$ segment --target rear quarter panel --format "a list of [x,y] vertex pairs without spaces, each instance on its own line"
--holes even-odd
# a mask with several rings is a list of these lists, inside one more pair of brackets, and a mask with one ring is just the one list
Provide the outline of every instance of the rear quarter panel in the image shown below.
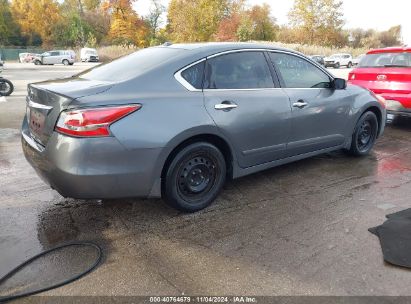
[[171,151],[181,143],[191,137],[202,134],[213,134],[221,137],[217,128],[205,109],[202,92],[191,92],[184,88],[174,77],[174,73],[185,64],[177,64],[172,66],[159,68],[131,80],[116,84],[107,92],[77,99],[70,104],[69,108],[125,104],[141,104],[142,108],[115,123],[111,126],[111,132],[125,148],[131,151],[141,149],[163,149],[156,163],[155,175],[160,176],[164,164]]

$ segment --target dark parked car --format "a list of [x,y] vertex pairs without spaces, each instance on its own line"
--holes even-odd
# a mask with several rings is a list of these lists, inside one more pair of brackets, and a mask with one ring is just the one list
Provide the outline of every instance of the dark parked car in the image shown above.
[[346,86],[345,80],[334,78],[327,70],[314,64],[306,56],[293,51],[255,44],[223,44],[213,43],[163,46],[145,49],[80,74],[74,77],[37,83],[28,85],[27,112],[22,125],[22,143],[25,156],[43,179],[64,196],[85,199],[135,197],[162,197],[173,206],[181,210],[192,212],[208,206],[217,196],[227,178],[236,178],[287,163],[338,149],[345,149],[356,156],[370,153],[376,139],[384,130],[386,115],[384,105],[371,91],[355,86]]
[[312,55],[314,56],[310,56],[311,59],[317,63],[323,66],[325,65],[324,58],[324,56],[316,55]]

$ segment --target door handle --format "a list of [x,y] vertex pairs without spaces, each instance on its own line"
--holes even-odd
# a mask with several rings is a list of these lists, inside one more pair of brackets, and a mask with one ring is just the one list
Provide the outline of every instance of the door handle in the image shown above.
[[303,100],[300,100],[298,101],[294,103],[293,102],[293,107],[299,108],[301,109],[307,106],[309,104]]
[[233,103],[224,102],[220,104],[217,104],[213,107],[217,110],[224,110],[226,111],[234,109],[238,107],[238,105]]

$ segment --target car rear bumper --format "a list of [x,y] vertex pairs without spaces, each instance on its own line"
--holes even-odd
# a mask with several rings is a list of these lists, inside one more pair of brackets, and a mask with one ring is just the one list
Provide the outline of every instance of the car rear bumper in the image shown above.
[[[408,116],[411,111],[411,93],[406,92],[404,93],[398,93],[398,91],[392,90],[394,91],[387,90],[387,84],[379,82],[368,81],[362,80],[349,80],[349,83],[355,85],[360,86],[366,88],[383,97],[386,101],[386,105],[387,113],[391,114],[398,113],[403,113]],[[397,84],[393,83],[392,86],[398,86]]]
[[404,116],[411,117],[411,108],[405,108],[402,103],[396,100],[392,100],[386,99],[387,114],[392,114],[398,116]]
[[101,199],[135,197],[161,197],[161,182],[159,174],[155,173],[155,166],[162,149],[149,149],[127,150],[115,137],[93,138],[78,138],[70,137],[54,132],[48,141],[45,147],[37,143],[31,136],[26,119],[24,119],[22,130],[22,145],[25,157],[42,179],[63,196],[81,199]]

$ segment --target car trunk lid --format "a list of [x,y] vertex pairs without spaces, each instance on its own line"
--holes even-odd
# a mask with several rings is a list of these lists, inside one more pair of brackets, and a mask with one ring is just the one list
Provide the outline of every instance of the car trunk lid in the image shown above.
[[38,83],[28,85],[28,91],[26,113],[30,132],[32,137],[39,143],[44,146],[46,145],[48,140],[54,131],[55,125],[61,111],[65,110],[74,99],[101,93],[110,89],[114,84],[98,81],[79,79],[61,79],[57,80]]
[[402,94],[411,92],[411,68],[402,68],[388,67],[386,68],[358,68],[352,71],[349,76],[349,80],[357,82],[363,82],[366,87],[371,90],[378,94],[386,93],[390,92],[394,92]]

